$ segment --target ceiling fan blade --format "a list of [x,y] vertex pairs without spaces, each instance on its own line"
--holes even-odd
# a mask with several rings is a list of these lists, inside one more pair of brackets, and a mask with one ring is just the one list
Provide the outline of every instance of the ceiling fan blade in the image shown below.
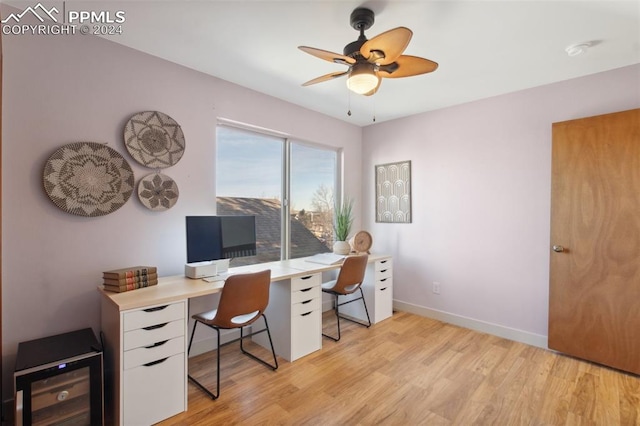
[[381,77],[388,78],[394,78],[407,77],[432,72],[438,68],[438,63],[424,58],[407,55],[399,56],[394,63],[382,66],[379,67],[378,73]]
[[318,83],[326,81],[346,75],[349,71],[344,71],[342,72],[336,72],[324,75],[308,81],[302,84],[302,86],[307,86]]
[[344,55],[324,50],[306,46],[299,46],[298,48],[303,51],[324,60],[331,62],[342,64],[347,64],[347,65],[355,63],[355,59]]
[[365,42],[360,49],[362,56],[371,62],[381,65],[385,65],[393,63],[404,51],[409,43],[413,34],[411,30],[405,27],[399,27],[380,34]]

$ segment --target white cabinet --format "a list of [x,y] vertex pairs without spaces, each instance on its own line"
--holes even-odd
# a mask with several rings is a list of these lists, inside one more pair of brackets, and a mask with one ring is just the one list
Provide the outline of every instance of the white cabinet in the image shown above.
[[[365,278],[362,287],[363,292],[372,324],[379,322],[392,316],[393,306],[393,288],[392,265],[392,257],[382,258],[368,264],[366,269]],[[340,307],[340,312],[366,322],[365,310],[360,300]],[[352,298],[359,296],[359,291],[349,297]],[[340,303],[349,299],[340,297]]]
[[[378,260],[373,264],[369,264],[369,270],[365,278],[365,296],[368,305],[373,307],[370,312],[372,322],[376,323],[392,316],[393,310],[393,288],[392,265],[392,258]],[[369,302],[373,297],[373,303]]]
[[[321,273],[316,273],[271,283],[269,304],[265,312],[270,328],[276,354],[289,361],[293,361],[322,348]],[[254,341],[269,349],[266,333],[261,333],[253,337]]]
[[142,309],[136,309],[114,312],[115,307],[104,298],[102,309],[102,327],[105,337],[107,364],[113,383],[109,384],[111,391],[108,408],[114,424],[127,425],[152,424],[187,410],[186,331],[187,304],[184,300],[167,304],[152,306]]

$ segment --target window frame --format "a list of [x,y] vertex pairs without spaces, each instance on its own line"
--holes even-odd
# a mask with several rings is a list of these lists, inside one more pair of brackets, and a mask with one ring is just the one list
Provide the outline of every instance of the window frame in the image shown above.
[[[344,151],[342,147],[335,147],[315,142],[307,141],[301,138],[294,137],[285,133],[248,124],[225,119],[218,118],[216,125],[216,134],[215,143],[218,144],[217,135],[217,129],[220,127],[225,127],[242,132],[281,139],[283,143],[282,150],[281,191],[281,205],[280,260],[286,260],[291,258],[291,213],[290,209],[291,199],[291,171],[292,159],[291,152],[293,144],[335,152],[336,158],[334,182],[334,200],[341,200],[343,191],[343,177],[344,173],[343,166],[343,159]],[[218,197],[216,184],[216,192],[215,197]],[[216,165],[218,160],[216,153]]]

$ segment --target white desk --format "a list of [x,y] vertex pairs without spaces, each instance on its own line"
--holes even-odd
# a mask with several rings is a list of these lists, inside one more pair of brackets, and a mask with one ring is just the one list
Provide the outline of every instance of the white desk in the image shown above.
[[[119,425],[138,424],[152,424],[187,410],[187,387],[188,299],[217,293],[222,290],[223,282],[208,283],[200,279],[190,279],[183,276],[160,277],[158,285],[122,293],[106,292],[101,285],[98,289],[102,296],[102,331],[104,335],[105,363],[105,381],[107,401],[107,420]],[[326,265],[308,262],[302,258],[230,268],[229,273],[253,272],[266,269],[271,269],[270,301],[266,312],[276,352],[280,357],[292,361],[320,349],[322,344],[322,301],[320,285],[323,272],[339,269],[341,265]],[[370,255],[363,290],[374,323],[391,315],[391,257],[382,255]],[[253,337],[259,344],[268,345],[258,335]],[[360,317],[361,313],[355,311],[348,314]],[[382,277],[384,286],[377,285]],[[384,293],[379,291],[382,286]]]

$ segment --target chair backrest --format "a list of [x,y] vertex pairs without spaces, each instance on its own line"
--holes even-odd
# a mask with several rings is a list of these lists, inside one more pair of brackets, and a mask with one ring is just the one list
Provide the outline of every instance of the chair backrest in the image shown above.
[[236,274],[228,277],[225,282],[220,298],[216,315],[211,322],[222,328],[236,328],[248,325],[254,322],[262,315],[268,304],[271,272],[269,269],[254,273]]
[[368,255],[358,255],[354,256],[347,256],[344,260],[337,279],[332,291],[341,294],[350,294],[354,292],[359,288],[363,281],[368,260]]

